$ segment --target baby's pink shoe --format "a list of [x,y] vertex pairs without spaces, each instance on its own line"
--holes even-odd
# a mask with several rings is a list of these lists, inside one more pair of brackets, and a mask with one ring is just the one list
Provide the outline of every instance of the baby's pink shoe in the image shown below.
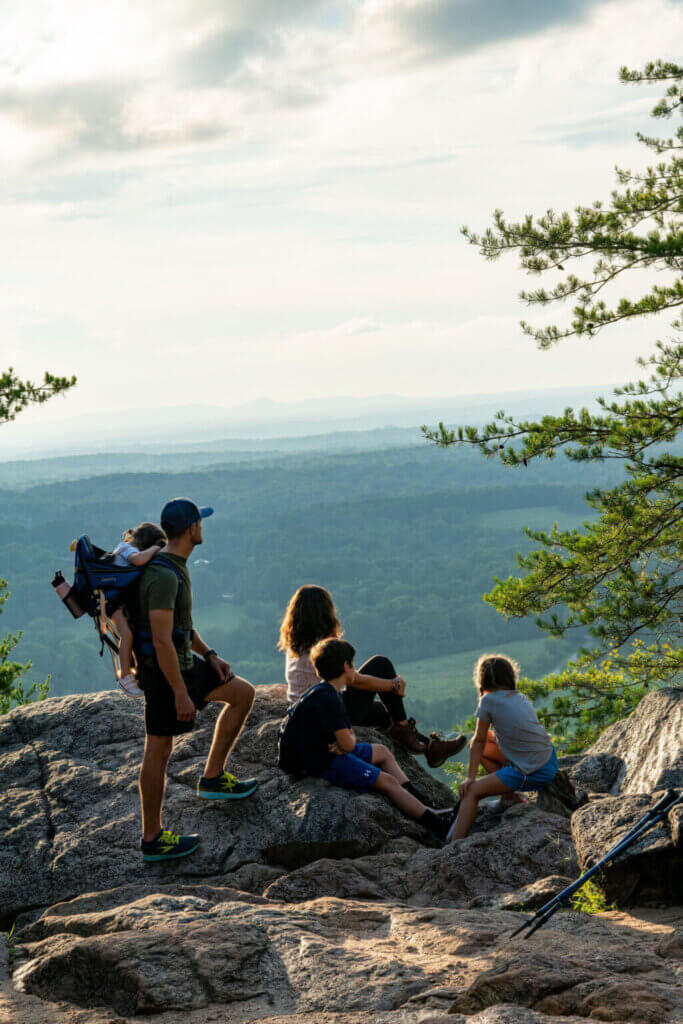
[[119,686],[127,696],[134,698],[138,698],[144,695],[138,684],[135,676],[129,673],[129,674],[122,678],[118,678],[117,681]]

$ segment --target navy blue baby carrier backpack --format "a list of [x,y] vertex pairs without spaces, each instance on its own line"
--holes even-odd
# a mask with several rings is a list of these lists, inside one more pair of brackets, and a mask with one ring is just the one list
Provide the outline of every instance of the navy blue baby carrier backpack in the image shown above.
[[[111,617],[114,612],[124,607],[133,610],[136,602],[137,584],[145,568],[151,564],[159,564],[171,569],[179,581],[179,595],[183,585],[181,573],[172,560],[158,554],[142,567],[129,564],[122,566],[115,564],[115,555],[96,546],[84,535],[74,541],[71,547],[75,554],[73,585],[69,585],[59,571],[51,582],[57,593],[74,618],[87,614],[93,619],[100,643],[100,655],[104,654],[105,645],[111,654],[115,672],[119,671],[118,657],[120,638]],[[154,655],[151,632],[139,630],[134,633],[134,655]],[[174,642],[182,631],[174,629]]]
[[294,777],[302,778],[307,774],[304,766],[302,765],[296,740],[296,729],[293,719],[295,710],[305,701],[327,684],[323,680],[308,690],[293,704],[289,707],[286,714],[281,723],[278,733],[278,767]]

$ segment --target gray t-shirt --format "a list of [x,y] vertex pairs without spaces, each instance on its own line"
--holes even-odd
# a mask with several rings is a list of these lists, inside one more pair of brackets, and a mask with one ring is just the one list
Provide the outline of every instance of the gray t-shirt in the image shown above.
[[550,738],[539,721],[535,710],[531,702],[526,696],[515,690],[498,690],[484,693],[475,714],[477,718],[490,723],[493,727],[498,745],[507,759],[525,775],[531,774],[546,763],[552,755],[553,748]]

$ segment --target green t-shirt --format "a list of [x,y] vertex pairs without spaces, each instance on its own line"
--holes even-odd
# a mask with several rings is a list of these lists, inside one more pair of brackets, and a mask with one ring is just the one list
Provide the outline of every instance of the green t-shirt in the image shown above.
[[[181,591],[179,596],[179,581],[173,569],[159,564],[148,564],[141,577],[138,587],[137,612],[136,616],[138,629],[150,631],[149,612],[155,610],[174,610],[174,629],[181,629],[185,634],[182,643],[175,642],[181,670],[191,668],[193,664],[191,645],[193,625],[192,618],[192,588],[190,576],[185,558],[165,552],[161,557],[175,564],[183,581]],[[153,658],[143,658],[143,668],[146,662],[153,663]]]

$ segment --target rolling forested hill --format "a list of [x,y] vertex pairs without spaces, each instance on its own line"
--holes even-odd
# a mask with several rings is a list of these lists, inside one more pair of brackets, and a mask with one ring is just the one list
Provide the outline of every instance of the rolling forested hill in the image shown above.
[[206,524],[204,545],[195,551],[192,565],[197,626],[205,637],[244,675],[258,684],[282,680],[282,656],[276,649],[278,624],[290,594],[302,583],[316,582],[330,589],[338,605],[346,632],[362,658],[377,652],[388,653],[408,679],[411,705],[428,725],[446,728],[472,709],[471,662],[484,648],[508,649],[519,657],[527,674],[550,671],[573,652],[573,647],[540,634],[533,622],[506,622],[480,600],[494,578],[515,572],[515,553],[531,543],[522,535],[523,526],[576,525],[588,516],[583,494],[593,484],[609,482],[608,471],[572,465],[563,460],[511,471],[469,452],[444,452],[425,445],[363,452],[278,454],[231,461],[175,473],[167,471],[171,455],[163,457],[164,472],[120,472],[0,492],[0,575],[8,579],[11,595],[2,618],[2,631],[24,631],[16,656],[34,661],[33,677],[52,675],[53,693],[86,692],[112,686],[110,665],[99,657],[90,620],[72,621],[55,598],[49,581],[56,567],[71,575],[70,540],[85,532],[101,547],[114,547],[124,528],[146,519],[156,520],[166,499],[181,494],[214,506],[216,513]]

